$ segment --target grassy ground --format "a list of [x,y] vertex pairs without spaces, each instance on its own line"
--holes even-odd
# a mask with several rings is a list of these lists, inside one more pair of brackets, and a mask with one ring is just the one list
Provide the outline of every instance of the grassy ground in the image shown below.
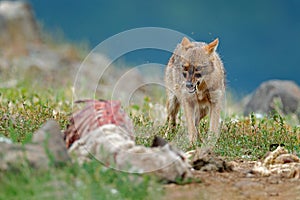
[[[25,166],[19,171],[0,172],[0,199],[118,199],[155,199],[163,195],[162,186],[149,176],[140,176],[118,172],[104,167],[95,161],[80,167],[76,164],[59,168],[52,168],[46,171],[37,171]],[[15,88],[0,89],[0,134],[10,138],[16,143],[25,143],[29,142],[34,131],[38,129],[48,118],[55,118],[60,124],[63,130],[66,126],[69,115],[72,111],[72,97],[69,89],[51,89],[39,88],[38,85],[33,86],[26,83],[21,83]],[[239,159],[257,160],[267,152],[272,144],[284,144],[289,151],[300,154],[300,129],[299,125],[287,123],[288,119],[274,113],[273,115],[260,117],[253,115],[244,117],[228,116],[222,121],[221,135],[215,149],[216,153],[230,160]],[[146,97],[144,105],[135,105],[126,109],[130,114],[135,126],[137,136],[136,140],[138,144],[149,146],[154,135],[161,135],[183,150],[189,150],[188,142],[185,138],[185,127],[181,121],[172,135],[165,135],[166,125],[155,125],[155,119],[150,114],[151,104],[155,102]],[[207,118],[198,126],[203,139],[208,128]]]
[[150,176],[141,176],[119,172],[103,167],[97,160],[82,166],[74,164],[71,166],[67,166],[60,168],[52,168],[46,171],[35,170],[25,166],[19,172],[12,172],[0,173],[0,199],[83,199],[143,199],[156,199],[163,193],[157,182],[155,182]]
[[[271,150],[270,147],[278,145],[283,145],[291,152],[296,152],[299,156],[300,152],[300,126],[295,123],[294,116],[282,116],[277,112],[265,116],[252,114],[248,116],[233,115],[224,117],[221,123],[221,135],[216,145],[215,152],[219,155],[226,157],[229,159],[236,159],[241,158],[249,160],[256,160],[264,156],[267,151]],[[149,112],[148,100],[146,97],[145,103],[142,107],[134,108],[138,110],[138,114],[130,115],[133,119],[138,137],[136,142],[143,145],[151,145],[151,140],[156,135],[160,135],[183,150],[187,152],[190,148],[186,132],[186,128],[183,120],[182,113],[179,113],[179,122],[173,134],[166,134],[166,125],[155,126],[154,119]],[[206,134],[208,130],[208,116],[205,119],[201,121],[199,127],[200,137],[203,141],[206,137]],[[201,147],[201,141],[196,145]]]
[[[153,199],[159,197],[162,193],[161,187],[153,177],[130,174],[120,172],[104,167],[96,160],[81,167],[75,164],[58,168],[52,168],[48,170],[38,170],[32,169],[28,166],[22,166],[20,171],[0,172],[0,199],[79,199]],[[68,115],[72,112],[71,95],[67,90],[59,90],[39,88],[35,84],[34,89],[23,83],[14,88],[4,89],[0,89],[0,135],[6,136],[15,142],[24,144],[30,142],[32,134],[49,118],[53,118],[57,120],[63,129],[67,126]]]

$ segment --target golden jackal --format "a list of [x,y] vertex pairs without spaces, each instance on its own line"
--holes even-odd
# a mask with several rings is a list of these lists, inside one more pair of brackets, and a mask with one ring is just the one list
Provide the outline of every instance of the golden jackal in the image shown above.
[[186,119],[190,143],[194,144],[198,136],[197,126],[202,118],[209,114],[210,118],[209,131],[207,145],[214,145],[219,135],[219,124],[221,107],[222,107],[225,90],[224,77],[224,70],[222,62],[216,51],[219,42],[217,38],[212,42],[208,44],[201,42],[190,42],[185,36],[181,43],[177,45],[177,46],[167,65],[165,75],[165,79],[167,90],[167,99],[168,131],[172,127],[176,125],[176,116],[179,110],[180,104],[183,106],[184,112]]

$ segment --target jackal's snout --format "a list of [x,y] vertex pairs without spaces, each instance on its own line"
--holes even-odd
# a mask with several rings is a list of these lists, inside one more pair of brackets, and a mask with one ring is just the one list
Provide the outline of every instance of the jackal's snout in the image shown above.
[[190,81],[186,81],[186,87],[188,92],[190,93],[194,93],[196,90],[196,85],[194,84]]
[[194,86],[192,82],[191,81],[187,81],[186,83],[186,87],[189,89],[193,89]]

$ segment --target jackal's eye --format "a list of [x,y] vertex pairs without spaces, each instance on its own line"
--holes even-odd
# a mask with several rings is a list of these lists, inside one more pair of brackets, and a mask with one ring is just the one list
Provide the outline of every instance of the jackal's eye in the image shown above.
[[187,78],[187,72],[183,71],[185,72],[182,73],[184,78]]
[[188,71],[189,69],[189,65],[187,64],[183,64],[182,67],[183,71]]
[[202,77],[201,73],[196,73],[194,74],[195,78],[199,78]]

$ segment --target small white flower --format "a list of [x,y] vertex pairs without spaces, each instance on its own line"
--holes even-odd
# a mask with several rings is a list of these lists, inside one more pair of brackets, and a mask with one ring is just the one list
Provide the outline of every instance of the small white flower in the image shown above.
[[256,113],[254,114],[257,119],[262,119],[263,117],[264,116],[260,113]]
[[153,108],[153,104],[151,102],[147,105],[149,105],[149,108]]
[[34,96],[32,101],[34,102],[32,103],[37,103],[41,100],[40,99]]
[[253,157],[249,155],[242,155],[241,157],[244,159],[251,159]]
[[238,123],[240,121],[238,120],[240,119],[235,118],[231,119],[231,122],[234,123]]
[[113,194],[117,194],[118,192],[119,191],[113,188],[109,191]]
[[53,116],[56,116],[58,113],[58,111],[54,110],[53,111]]

